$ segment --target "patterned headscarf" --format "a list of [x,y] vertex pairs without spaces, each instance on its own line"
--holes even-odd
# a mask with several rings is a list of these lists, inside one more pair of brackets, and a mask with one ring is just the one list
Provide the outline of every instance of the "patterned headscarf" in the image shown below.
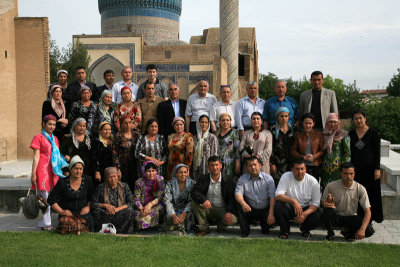
[[[203,155],[203,146],[205,139],[207,139],[209,134],[210,126],[210,121],[208,116],[206,115],[201,115],[199,119],[196,123],[197,133],[197,142],[194,155],[195,155],[194,160],[194,168],[197,169],[200,165]],[[206,118],[207,118],[209,123],[208,128],[205,132],[203,135],[202,130],[200,126],[200,120],[205,117]]]
[[[156,164],[152,161],[147,161],[143,163],[141,170],[143,179],[146,185],[147,186],[151,188],[149,192],[149,193],[153,193],[158,191],[159,189],[159,184],[157,180],[161,177],[158,174],[157,168]],[[153,165],[153,167],[156,171],[156,176],[154,180],[148,180],[145,173],[145,169],[147,165],[151,165],[149,164]]]
[[[280,127],[278,119],[279,114],[283,112],[286,112],[290,114],[290,112],[288,108],[286,107],[279,107],[276,111],[275,116],[277,117],[275,125],[275,134],[274,132],[275,139],[278,139],[279,135]],[[288,126],[290,130],[292,127],[290,123],[288,121]]]
[[56,84],[52,86],[50,90],[51,104],[52,108],[56,113],[58,117],[65,119],[66,115],[66,111],[64,103],[62,99],[61,99],[58,104],[53,97],[53,91],[54,93],[55,89],[60,88],[62,92],[61,86],[57,84]]
[[332,155],[332,146],[334,142],[338,142],[339,141],[348,134],[348,132],[340,128],[340,125],[338,125],[338,128],[334,131],[328,129],[327,125],[329,121],[335,121],[339,122],[339,118],[338,114],[334,113],[330,113],[327,117],[324,129],[323,128],[324,141],[324,145],[323,150],[327,149],[328,155]]
[[[104,97],[108,95],[112,95],[112,93],[110,91],[106,90],[104,90],[101,95],[99,101],[98,109],[99,109],[106,121],[111,122],[111,116],[104,103]],[[114,108],[115,104],[113,103],[111,103],[110,106],[112,108]]]
[[[78,149],[79,147],[79,143],[76,137],[75,130],[76,127],[79,123],[84,122],[86,123],[86,120],[83,118],[77,118],[73,123],[71,129],[71,133],[73,141],[74,146]],[[91,143],[89,135],[89,132],[86,130],[84,134],[85,136],[85,142],[89,150],[91,149]]]

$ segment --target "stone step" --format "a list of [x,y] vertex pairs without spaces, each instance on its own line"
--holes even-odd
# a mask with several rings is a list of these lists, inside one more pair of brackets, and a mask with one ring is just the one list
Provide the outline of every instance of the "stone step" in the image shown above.
[[32,162],[31,158],[26,160],[19,160],[4,162],[0,163],[0,179],[7,178],[31,178]]

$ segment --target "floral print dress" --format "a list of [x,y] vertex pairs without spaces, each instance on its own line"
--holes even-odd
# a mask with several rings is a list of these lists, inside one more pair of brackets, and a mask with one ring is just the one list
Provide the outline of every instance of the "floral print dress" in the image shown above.
[[185,164],[190,168],[193,159],[194,147],[193,135],[190,133],[184,133],[179,140],[174,140],[174,134],[168,135],[168,152],[169,150],[168,159],[168,164],[166,174],[166,179],[171,181],[172,177],[172,173],[176,165],[181,164]]

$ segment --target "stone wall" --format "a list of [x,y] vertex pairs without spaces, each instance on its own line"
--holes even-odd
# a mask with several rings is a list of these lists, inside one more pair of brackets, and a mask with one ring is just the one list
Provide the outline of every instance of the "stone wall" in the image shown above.
[[15,38],[16,60],[16,74],[18,79],[16,80],[17,92],[17,111],[18,116],[17,120],[18,154],[18,159],[28,158],[32,158],[32,153],[29,147],[33,136],[41,132],[41,112],[42,104],[46,97],[49,80],[49,42],[48,37],[49,33],[48,18],[15,18]]
[[2,93],[0,100],[0,124],[2,128],[0,132],[0,162],[14,160],[17,158],[17,109],[16,86],[16,72],[15,65],[16,59],[15,42],[14,19],[18,14],[17,5],[17,0],[0,0],[0,30],[1,34],[0,43],[0,79],[2,83],[1,89]]

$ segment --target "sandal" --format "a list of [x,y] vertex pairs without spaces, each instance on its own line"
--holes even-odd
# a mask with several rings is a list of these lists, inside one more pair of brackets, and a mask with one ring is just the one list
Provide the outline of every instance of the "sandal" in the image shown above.
[[288,239],[288,233],[284,233],[280,234],[279,238],[282,239]]

